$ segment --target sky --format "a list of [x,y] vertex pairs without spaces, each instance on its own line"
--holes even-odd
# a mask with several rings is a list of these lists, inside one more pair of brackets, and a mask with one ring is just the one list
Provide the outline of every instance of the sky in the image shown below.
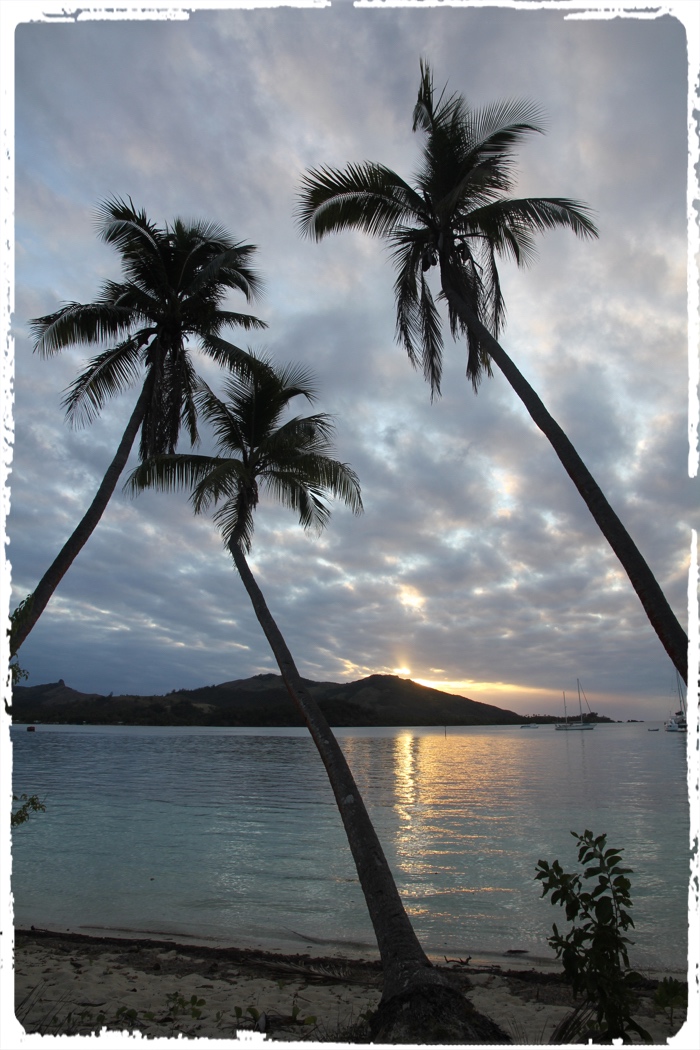
[[[303,532],[291,513],[261,502],[250,563],[304,677],[344,683],[372,673],[395,674],[523,713],[559,713],[579,678],[592,708],[614,718],[664,719],[677,705],[675,673],[624,573],[548,443],[500,373],[484,382],[476,396],[465,377],[466,347],[446,337],[443,396],[431,402],[429,389],[396,341],[391,260],[380,241],[349,231],[316,243],[301,236],[294,214],[302,175],[308,168],[380,160],[408,178],[418,167],[421,139],[411,129],[421,58],[429,60],[436,80],[478,107],[500,99],[530,98],[547,114],[547,135],[532,136],[519,150],[517,195],[573,197],[591,206],[601,237],[592,243],[563,230],[539,238],[537,260],[525,271],[504,260],[500,271],[508,312],[502,343],[563,427],[640,548],[686,630],[691,533],[698,525],[697,479],[688,475],[697,453],[688,440],[688,63],[686,28],[676,15],[573,18],[571,5],[357,6],[338,0],[329,6],[169,6],[167,18],[102,19],[84,3],[80,17],[40,17],[64,5],[16,3],[14,167],[14,397],[4,600],[14,607],[35,585],[89,505],[137,398],[135,388],[113,400],[92,426],[75,430],[66,423],[60,398],[90,354],[82,347],[45,360],[33,353],[28,322],[71,301],[89,302],[120,271],[118,255],[95,234],[96,206],[108,196],[129,197],[160,225],[179,217],[220,222],[235,240],[253,244],[266,291],[251,310],[270,325],[264,334],[231,330],[232,341],[312,368],[320,390],[317,409],[335,416],[337,454],[359,474],[365,511],[360,518],[338,505],[323,536]],[[119,486],[103,519],[65,578],[20,653],[30,686],[59,680],[85,692],[150,694],[199,687],[277,670],[221,537],[208,517],[194,518],[185,494],[126,496]],[[197,354],[199,372],[219,391],[222,376]]]

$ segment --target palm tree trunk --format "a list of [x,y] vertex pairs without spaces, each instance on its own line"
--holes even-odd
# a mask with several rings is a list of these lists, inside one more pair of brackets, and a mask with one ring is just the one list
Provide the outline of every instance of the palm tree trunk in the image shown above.
[[[304,719],[326,769],[342,819],[376,936],[384,975],[382,1002],[373,1022],[373,1036],[392,1041],[407,1034],[411,1010],[428,1000],[447,1026],[449,1012],[468,1015],[467,1028],[463,1016],[459,1018],[461,1041],[509,1041],[488,1018],[482,1018],[430,962],[421,947],[405,911],[386,858],[343,752],[318,705],[305,688],[290,652],[270,612],[239,544],[232,539],[229,549],[258,619],[270,645],[291,698]],[[395,1030],[395,1017],[405,1025],[400,1031]]]
[[402,989],[405,980],[404,968],[433,969],[418,941],[405,911],[388,864],[345,757],[324,715],[303,684],[291,654],[270,612],[240,546],[233,540],[229,548],[292,699],[307,725],[327,771],[348,838],[377,937],[380,952],[387,979]]
[[478,318],[468,302],[451,284],[444,265],[441,260],[442,287],[446,298],[459,317],[478,337],[522,401],[535,423],[548,438],[561,462],[626,572],[658,637],[681,676],[687,685],[688,639],[651,570],[627,531],[571,442],[509,356]]
[[151,391],[152,382],[150,374],[144,384],[136,404],[120,442],[117,452],[107,470],[93,500],[84,516],[34,590],[28,597],[13,617],[10,641],[11,656],[15,655],[37,622],[63,577],[92,534],[104,512],[127,462],[134,442],[144,417]]

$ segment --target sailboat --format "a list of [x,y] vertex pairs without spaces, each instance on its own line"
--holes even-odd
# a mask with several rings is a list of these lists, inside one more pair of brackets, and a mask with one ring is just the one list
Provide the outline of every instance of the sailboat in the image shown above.
[[680,675],[676,670],[676,680],[680,709],[664,723],[664,727],[667,732],[687,732],[687,719],[686,708],[683,696]]
[[554,729],[563,731],[570,730],[593,730],[596,724],[592,722],[584,722],[583,718],[581,700],[581,689],[579,679],[577,678],[578,697],[580,713],[580,717],[579,721],[569,722],[566,706],[566,699],[565,692],[563,692],[565,715],[565,723],[556,724]]

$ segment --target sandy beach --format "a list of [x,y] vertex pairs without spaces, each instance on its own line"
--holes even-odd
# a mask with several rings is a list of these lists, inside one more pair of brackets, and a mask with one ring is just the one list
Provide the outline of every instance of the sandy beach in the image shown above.
[[[81,1034],[106,1028],[141,1032],[146,1038],[176,1036],[231,1040],[244,1031],[252,1038],[265,1032],[266,1040],[369,1043],[365,1014],[375,1008],[381,996],[381,969],[377,960],[280,954],[257,950],[193,946],[161,941],[98,937],[35,930],[17,931],[15,951],[15,1007],[19,1033]],[[521,958],[498,965],[479,966],[474,960],[444,960],[439,964],[449,970],[477,1009],[500,1024],[516,1045],[545,1043],[573,1006],[572,997],[558,970],[547,972],[529,967],[528,960]],[[652,1005],[656,981],[648,978],[640,991],[637,1019],[652,1035],[656,1045],[663,1045],[682,1027],[686,1012],[675,1009],[673,1019]]]

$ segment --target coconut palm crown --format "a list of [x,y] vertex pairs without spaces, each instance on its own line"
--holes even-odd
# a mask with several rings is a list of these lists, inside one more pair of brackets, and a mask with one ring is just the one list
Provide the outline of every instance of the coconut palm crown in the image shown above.
[[437,266],[440,288],[438,298],[446,303],[452,337],[467,338],[467,374],[476,392],[484,375],[490,375],[495,362],[550,443],[626,572],[661,643],[686,683],[688,639],[651,569],[564,431],[498,341],[506,315],[497,266],[498,257],[510,258],[522,267],[534,257],[534,234],[565,226],[584,239],[598,236],[586,205],[566,198],[512,198],[514,149],[527,135],[544,131],[541,115],[532,104],[520,101],[501,102],[479,110],[470,108],[461,95],[435,95],[429,64],[421,62],[421,80],[413,117],[413,130],[424,133],[422,163],[411,184],[381,163],[348,164],[344,171],[322,166],[304,175],[297,214],[302,232],[317,239],[351,227],[387,240],[395,266],[396,332],[414,366],[421,365],[433,397],[440,393],[443,347],[441,318],[427,276]]
[[297,365],[274,370],[265,359],[251,356],[261,367],[245,376],[232,375],[222,381],[226,399],[221,401],[203,380],[197,382],[193,398],[200,416],[211,425],[219,454],[215,456],[192,454],[164,454],[144,460],[132,473],[125,488],[133,494],[150,487],[162,491],[190,488],[190,499],[196,515],[215,507],[213,517],[228,548],[235,544],[248,553],[251,547],[255,512],[263,490],[296,513],[303,528],[323,529],[331,513],[326,494],[342,499],[356,514],[362,510],[359,482],[352,468],[332,458],[333,418],[323,413],[283,420],[291,401],[299,395],[312,402],[317,394],[309,372]]
[[[513,186],[514,147],[528,134],[545,130],[537,107],[525,101],[501,102],[480,110],[471,109],[460,95],[435,97],[430,67],[421,61],[421,83],[413,117],[413,130],[425,131],[422,163],[411,185],[384,165],[368,162],[348,165],[344,171],[321,167],[304,175],[298,217],[303,233],[319,238],[346,228],[355,228],[387,239],[397,271],[395,286],[397,333],[413,364],[420,363],[434,395],[440,392],[443,346],[440,316],[427,279],[428,270],[439,264],[442,274],[470,304],[475,314],[496,338],[503,328],[505,309],[496,262],[498,256],[507,256],[523,266],[534,257],[534,233],[565,226],[584,238],[598,236],[585,204],[564,198],[510,198],[505,195]],[[468,347],[467,373],[476,390],[484,374],[492,374],[488,352],[477,332],[471,329],[443,288],[440,298],[446,298],[451,333],[466,336]]]
[[75,425],[93,422],[107,401],[141,380],[141,389],[116,452],[88,509],[35,588],[11,614],[10,650],[13,657],[39,619],[59,583],[100,522],[140,431],[140,458],[174,451],[183,425],[192,444],[198,440],[194,390],[196,375],[191,355],[194,347],[226,369],[246,370],[251,367],[249,355],[221,336],[226,326],[240,326],[246,329],[267,327],[259,318],[223,308],[228,293],[239,292],[250,302],[260,292],[260,278],[250,265],[255,247],[233,241],[221,226],[206,222],[177,220],[160,228],[129,200],[112,198],[99,205],[97,228],[100,238],[115,248],[122,259],[122,281],[106,281],[94,303],[68,303],[52,314],[30,321],[36,351],[45,358],[74,345],[102,346],[67,391],[63,401],[69,422]]
[[256,247],[234,242],[222,227],[211,222],[178,220],[159,228],[129,201],[113,198],[99,205],[97,226],[100,239],[115,247],[121,256],[123,280],[105,282],[97,299],[89,304],[69,303],[54,313],[30,322],[37,352],[46,357],[73,345],[114,344],[91,359],[67,392],[63,402],[69,420],[76,425],[93,421],[108,400],[137,381],[143,367],[151,384],[141,424],[140,458],[174,449],[184,422],[191,444],[197,441],[196,415],[192,395],[195,376],[191,359],[192,340],[196,348],[226,368],[246,368],[247,354],[220,336],[226,326],[264,329],[267,324],[255,317],[221,307],[230,290],[240,291],[249,302],[260,293],[260,276],[249,266]]

